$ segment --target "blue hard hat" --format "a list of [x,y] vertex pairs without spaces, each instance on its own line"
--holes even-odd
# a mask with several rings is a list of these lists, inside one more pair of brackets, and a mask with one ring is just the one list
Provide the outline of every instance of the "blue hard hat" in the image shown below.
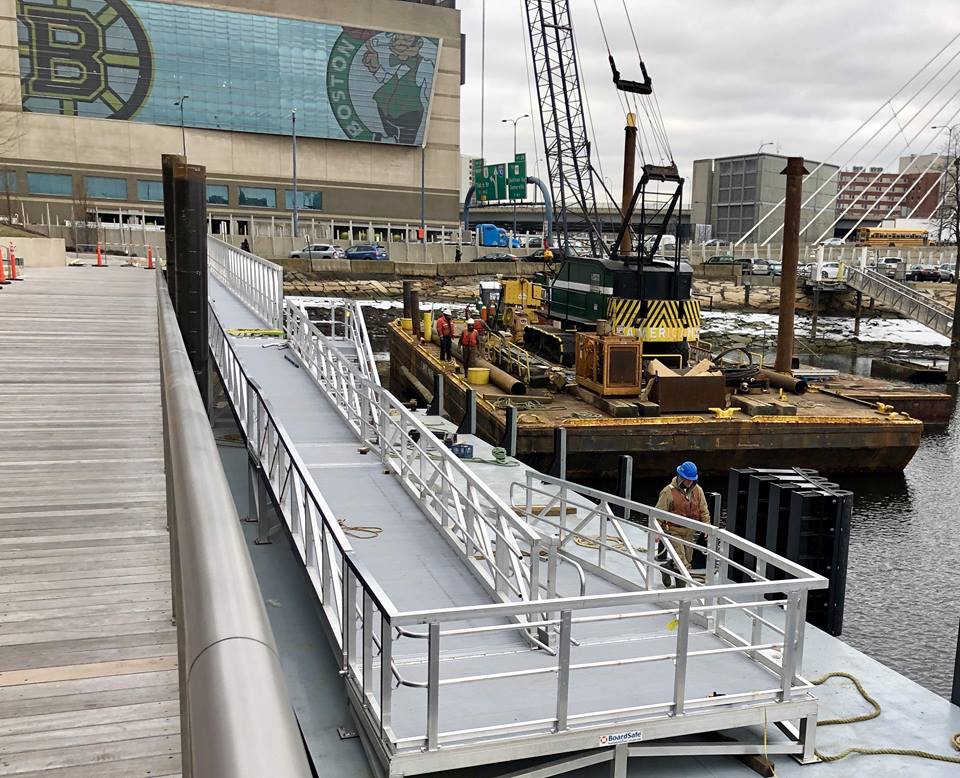
[[691,461],[684,461],[677,469],[677,474],[683,479],[693,481],[698,481],[698,471],[696,465]]

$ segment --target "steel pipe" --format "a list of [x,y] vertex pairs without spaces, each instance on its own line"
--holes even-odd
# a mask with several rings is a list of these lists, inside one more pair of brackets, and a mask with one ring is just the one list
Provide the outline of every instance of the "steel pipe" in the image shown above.
[[788,374],[774,371],[764,368],[760,368],[758,375],[769,380],[770,386],[783,389],[798,395],[804,394],[808,388],[807,381],[794,377]]
[[174,572],[179,654],[181,665],[181,724],[184,774],[196,778],[259,778],[264,775],[309,778],[311,771],[289,697],[273,637],[232,496],[162,276],[157,273],[160,353],[165,420],[166,468],[174,504],[168,506],[177,568]]

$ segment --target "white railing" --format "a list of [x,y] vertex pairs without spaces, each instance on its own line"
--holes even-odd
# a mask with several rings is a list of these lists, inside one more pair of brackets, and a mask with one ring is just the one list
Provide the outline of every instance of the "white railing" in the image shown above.
[[[733,713],[742,724],[804,719],[805,725],[790,743],[776,745],[777,753],[812,754],[816,701],[804,692],[811,687],[799,674],[808,591],[826,586],[828,581],[724,530],[535,473],[511,488],[520,494],[518,508],[503,501],[480,480],[417,417],[383,389],[364,377],[298,307],[287,301],[284,324],[292,352],[366,448],[375,453],[490,593],[491,604],[400,612],[360,561],[270,406],[246,374],[219,322],[211,311],[211,349],[252,455],[260,465],[320,602],[353,706],[367,735],[381,742],[385,761],[402,758],[418,763],[416,772],[470,764],[465,751],[509,739],[529,745],[559,735],[587,738],[599,728],[628,728],[632,723],[670,721],[691,712],[720,730]],[[494,723],[466,730],[441,727],[458,704],[445,690],[468,687],[479,697],[500,682],[538,677],[554,678],[550,715],[523,720],[506,708]],[[671,693],[663,699],[644,698],[629,706],[570,704],[570,686],[591,683],[597,673],[652,666],[672,675]],[[740,693],[707,697],[687,696],[687,664],[717,655],[743,655],[767,669],[770,681]],[[670,619],[674,625],[666,652],[645,653],[640,642],[628,640],[616,659],[587,661],[577,649],[600,626],[659,624]],[[458,672],[455,664],[441,666],[444,646],[493,637],[511,633],[537,650],[523,669],[517,669],[512,651],[487,655],[483,674]],[[685,570],[671,547],[676,572],[656,560],[654,550],[665,520],[706,533],[707,572],[702,583]],[[394,695],[422,694],[426,715],[419,735],[399,737],[391,724]],[[582,585],[583,569],[621,584],[622,593],[587,595]],[[577,570],[581,585],[572,593],[558,592],[572,580],[557,573],[566,563]],[[666,572],[687,586],[667,590],[654,588],[655,575]],[[690,639],[692,625],[720,639],[714,648]],[[731,584],[727,573],[738,569],[747,582]],[[402,664],[393,660],[398,641],[405,647]]]
[[207,237],[208,268],[210,272],[229,289],[271,329],[281,329],[283,316],[283,270],[281,266],[231,246],[212,236]]
[[[312,323],[325,335],[335,340],[339,338],[350,342],[356,350],[357,365],[363,378],[371,380],[379,386],[381,384],[374,354],[365,322],[360,302],[356,300],[340,300],[330,304],[330,319],[311,319]],[[301,308],[307,316],[307,308],[301,304]]]
[[889,278],[873,270],[846,266],[843,270],[843,280],[853,288],[879,298],[902,314],[909,317],[948,337],[952,326],[953,314],[951,310],[913,288]]

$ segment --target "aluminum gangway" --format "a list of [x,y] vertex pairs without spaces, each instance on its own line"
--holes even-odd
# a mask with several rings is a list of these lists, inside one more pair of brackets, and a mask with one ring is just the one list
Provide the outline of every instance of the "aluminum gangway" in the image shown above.
[[[708,563],[703,582],[684,570],[672,574],[654,555],[663,521],[687,525],[687,519],[519,468],[507,494],[490,486],[468,463],[456,458],[428,422],[360,372],[352,340],[342,329],[326,335],[296,304],[257,290],[249,300],[233,273],[261,272],[263,260],[239,257],[232,268],[211,258],[209,337],[214,363],[250,454],[253,492],[263,488],[277,512],[308,579],[341,672],[350,706],[374,769],[383,775],[408,775],[551,755],[561,758],[542,775],[555,775],[609,760],[622,767],[629,756],[777,753],[813,761],[817,702],[800,673],[807,595],[827,580],[715,526],[695,525],[705,532]],[[751,726],[755,734],[735,743],[675,738]],[[283,310],[283,336],[247,338],[241,332],[272,324]],[[268,287],[282,290],[282,269],[273,267]],[[683,588],[664,589],[663,573],[686,582]],[[787,736],[766,743],[767,724]],[[733,584],[728,573],[739,569],[746,582]]]
[[954,312],[908,285],[889,278],[872,269],[845,265],[843,279],[847,286],[871,298],[878,300],[904,316],[918,322],[944,336],[950,337]]

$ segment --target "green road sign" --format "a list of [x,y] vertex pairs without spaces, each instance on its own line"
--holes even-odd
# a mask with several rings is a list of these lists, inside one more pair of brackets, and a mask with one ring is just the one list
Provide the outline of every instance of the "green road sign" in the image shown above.
[[472,171],[475,188],[475,197],[478,202],[488,202],[512,199],[524,199],[526,195],[526,159],[525,154],[517,154],[513,162],[500,164],[486,165],[482,159],[472,160]]

